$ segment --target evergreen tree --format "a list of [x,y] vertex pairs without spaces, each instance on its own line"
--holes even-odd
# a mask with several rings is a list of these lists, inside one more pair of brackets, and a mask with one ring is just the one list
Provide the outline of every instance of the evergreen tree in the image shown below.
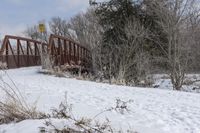
[[[108,78],[114,77],[116,78],[119,74],[120,68],[120,64],[123,64],[126,57],[127,56],[125,53],[130,46],[133,45],[137,45],[138,49],[143,47],[143,45],[133,44],[129,41],[130,37],[128,37],[128,36],[125,29],[126,29],[128,23],[133,22],[134,22],[138,23],[141,17],[141,15],[142,3],[138,1],[128,0],[111,0],[106,4],[104,4],[97,8],[96,12],[100,19],[99,23],[101,24],[104,30],[103,39],[102,49],[103,61],[106,71],[105,72],[105,76],[106,74]],[[129,62],[133,62],[135,53],[133,50],[128,56],[127,58],[133,59]],[[130,65],[129,68],[135,73],[134,69],[135,65]],[[130,38],[134,38],[135,35],[134,35]]]

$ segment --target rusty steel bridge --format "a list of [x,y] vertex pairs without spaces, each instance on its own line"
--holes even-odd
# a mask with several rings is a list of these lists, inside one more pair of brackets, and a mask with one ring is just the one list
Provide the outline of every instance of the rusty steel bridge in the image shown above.
[[8,69],[24,67],[37,66],[41,65],[41,58],[40,53],[41,49],[48,52],[54,60],[54,66],[62,66],[62,65],[66,66],[70,69],[71,68],[81,67],[86,70],[91,70],[91,58],[91,54],[90,50],[76,42],[68,38],[52,34],[49,38],[48,43],[43,43],[43,42],[27,38],[14,36],[6,35],[3,41],[0,52],[0,62],[5,63]]

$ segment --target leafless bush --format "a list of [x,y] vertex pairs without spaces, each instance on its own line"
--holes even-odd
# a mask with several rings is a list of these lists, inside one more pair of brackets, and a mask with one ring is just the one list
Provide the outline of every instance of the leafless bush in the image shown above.
[[189,85],[187,86],[192,85],[197,82],[200,82],[200,80],[198,79],[193,80],[188,78],[186,78],[183,83],[183,85]]
[[142,87],[152,87],[155,82],[155,78],[154,80],[153,75],[148,75],[150,76],[146,76],[146,78],[144,80],[144,85],[143,83],[144,86]]
[[170,79],[169,75],[164,75],[160,78],[163,79]]
[[[6,95],[6,99],[0,99],[0,124],[12,122],[19,122],[26,119],[40,119],[48,117],[45,114],[38,111],[37,112],[36,106],[31,106],[27,103],[19,90],[13,81],[9,78],[11,80],[12,84],[12,85],[9,84],[4,81],[2,77],[1,80],[0,78],[1,82],[0,88],[5,95]],[[5,71],[6,76],[9,77],[9,76]]]
[[[109,118],[108,120],[107,118],[104,122],[100,122],[95,119],[104,113],[112,111],[113,110],[114,110],[122,114],[124,114],[127,110],[127,112],[131,110],[128,109],[128,103],[132,102],[132,100],[127,101],[123,101],[119,99],[116,100],[116,105],[99,113],[92,118],[93,119],[83,117],[79,119],[76,119],[72,113],[72,104],[68,104],[67,99],[66,97],[65,100],[65,101],[61,103],[58,109],[53,109],[52,112],[51,118],[59,119],[63,119],[73,124],[71,126],[65,125],[64,128],[60,129],[59,128],[55,126],[51,120],[46,121],[45,124],[48,127],[52,129],[53,127],[53,132],[62,133],[114,133],[114,130],[110,124]],[[44,132],[48,132],[49,130],[48,128],[44,127],[40,127],[40,129],[41,133]],[[122,131],[117,131],[120,132],[122,133]],[[128,131],[126,132],[130,132],[132,131]],[[135,133],[137,132],[133,132],[131,133]],[[73,127],[75,128],[72,128]]]
[[61,71],[59,67],[55,67],[55,68],[50,70],[44,69],[38,71],[38,73],[44,74],[47,75],[54,75],[56,77],[62,77],[63,78],[70,77],[70,74],[69,73],[65,74],[67,73],[63,71]]

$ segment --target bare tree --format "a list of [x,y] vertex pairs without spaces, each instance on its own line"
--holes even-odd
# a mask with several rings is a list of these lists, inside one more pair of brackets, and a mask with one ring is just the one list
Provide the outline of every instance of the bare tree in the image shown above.
[[152,9],[160,19],[157,22],[159,26],[161,26],[167,38],[167,42],[159,42],[162,43],[166,43],[168,47],[167,51],[163,51],[166,55],[166,60],[168,64],[171,79],[174,89],[179,90],[181,89],[185,75],[185,70],[186,70],[185,66],[187,66],[187,60],[185,60],[184,55],[183,44],[189,41],[185,41],[190,38],[185,38],[184,34],[187,23],[187,21],[190,17],[191,15],[191,11],[194,7],[195,0],[169,0],[165,1],[161,0],[155,0],[150,2],[152,5]]
[[[117,82],[121,84],[133,82],[138,85],[141,80],[144,80],[150,69],[149,70],[149,65],[148,52],[143,49],[143,46],[145,42],[145,38],[149,37],[148,36],[148,31],[141,25],[139,21],[134,18],[127,20],[127,22],[124,29],[123,30],[125,31],[125,35],[118,36],[121,41],[123,47],[119,47],[119,45],[116,45],[116,47],[112,47],[113,51],[110,51],[110,56],[111,54],[109,61],[110,66],[109,69],[113,69],[113,70],[109,70],[110,76],[112,76],[116,77]],[[116,75],[112,73],[114,70],[116,74]],[[121,31],[120,29],[119,32]]]
[[103,67],[101,61],[101,47],[100,47],[102,40],[102,34],[103,30],[101,26],[100,26],[98,22],[98,18],[95,13],[94,9],[90,9],[85,13],[81,13],[72,18],[70,22],[70,28],[74,31],[75,31],[77,37],[77,41],[81,44],[85,46],[91,50],[92,54],[92,59],[93,69],[96,74],[98,70],[102,71]]
[[[185,38],[189,38],[185,44],[184,47],[188,49],[188,60],[189,58],[188,65],[188,72],[198,72],[200,67],[200,56],[199,52],[200,46],[200,39],[199,41],[200,35],[200,17],[199,13],[200,9],[198,8],[193,8],[192,12],[190,12],[190,18],[188,19],[186,31],[188,31],[185,34]],[[198,5],[197,3],[196,5]],[[191,45],[188,45],[189,44]]]
[[59,17],[54,17],[50,20],[49,25],[51,33],[53,33],[53,34],[62,36],[69,37],[71,38],[72,36],[71,32],[70,34],[70,30],[69,23],[65,20],[64,20]]
[[24,32],[25,36],[32,38],[30,39],[38,40],[42,40],[46,42],[47,44],[48,40],[48,37],[49,35],[47,31],[45,31],[43,35],[39,32],[38,25],[40,24],[36,25],[35,25],[28,27],[27,28]]
[[31,27],[27,27],[27,28],[24,32],[26,36],[31,37],[31,39],[39,39],[41,35],[40,34],[38,30],[38,26],[36,25],[35,25]]

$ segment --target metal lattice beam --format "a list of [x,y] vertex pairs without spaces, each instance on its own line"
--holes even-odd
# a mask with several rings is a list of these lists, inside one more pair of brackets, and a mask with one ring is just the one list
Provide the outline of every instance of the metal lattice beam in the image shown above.
[[[39,41],[27,38],[14,36],[6,35],[3,42],[0,52],[0,61],[6,63],[8,68],[15,68],[31,66],[35,66],[40,65],[40,61],[39,48],[38,50],[39,45],[44,45],[47,49],[47,44],[42,43]],[[16,43],[13,43],[14,42]]]

